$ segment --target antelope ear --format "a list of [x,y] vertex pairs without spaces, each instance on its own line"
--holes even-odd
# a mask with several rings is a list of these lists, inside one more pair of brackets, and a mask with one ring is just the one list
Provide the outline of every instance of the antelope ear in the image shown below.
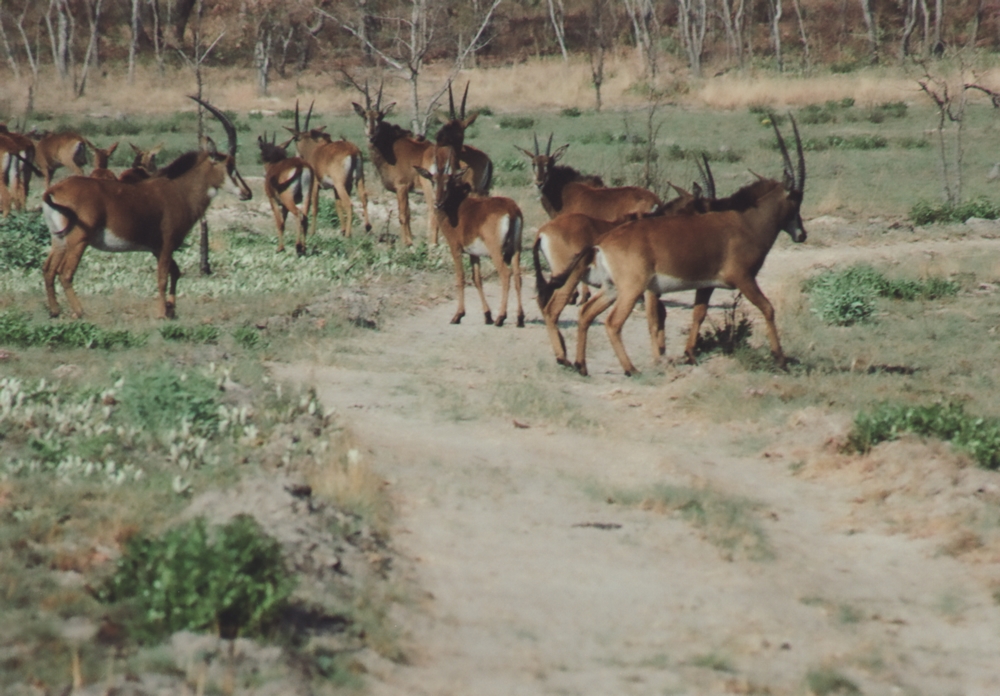
[[535,159],[535,155],[531,152],[525,149],[515,145],[514,147],[529,158],[529,159],[533,160]]
[[414,170],[423,177],[429,180],[433,180],[433,175],[427,170],[422,167],[416,166],[415,165]]
[[154,147],[150,149],[148,155],[153,156],[157,154],[162,150],[164,146],[163,141]]
[[462,122],[464,128],[468,128],[474,123],[478,116],[480,112],[476,112]]
[[704,198],[704,193],[702,187],[697,181],[693,183],[692,191],[694,198],[699,199]]
[[204,151],[210,154],[217,154],[217,147],[213,139],[209,136],[203,135],[200,142],[200,148]]
[[362,118],[367,118],[367,115],[365,109],[361,107],[358,103],[352,101],[352,105],[356,113]]
[[558,148],[555,152],[551,154],[551,159],[553,162],[562,157],[562,156],[568,148],[569,144],[568,143]]
[[109,157],[113,154],[117,147],[119,142],[115,141],[107,150],[107,154]]
[[381,119],[388,115],[393,108],[397,102],[393,102],[380,111]]

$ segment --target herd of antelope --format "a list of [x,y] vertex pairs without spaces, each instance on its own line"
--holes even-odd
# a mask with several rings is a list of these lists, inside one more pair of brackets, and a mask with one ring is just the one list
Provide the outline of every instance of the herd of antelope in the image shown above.
[[[760,310],[766,323],[771,352],[778,366],[786,365],[771,307],[755,278],[782,229],[797,243],[806,240],[800,212],[806,176],[802,144],[795,120],[791,119],[797,154],[794,165],[776,122],[772,121],[785,168],[782,182],[762,177],[725,198],[718,198],[707,159],[698,163],[703,181],[666,202],[642,187],[606,187],[601,178],[558,163],[569,145],[552,150],[552,135],[542,151],[536,135],[533,150],[518,148],[530,160],[541,203],[550,219],[539,228],[533,247],[537,299],[557,361],[586,375],[587,330],[599,315],[610,309],[605,325],[612,346],[627,376],[637,372],[620,337],[623,325],[643,295],[654,361],[665,353],[665,309],[659,298],[664,293],[695,290],[693,317],[684,353],[694,363],[697,337],[715,288],[736,289]],[[107,164],[118,143],[102,149],[75,133],[19,134],[0,126],[0,213],[25,207],[32,174],[45,178],[42,213],[52,237],[52,248],[42,268],[50,315],[59,316],[54,280],[58,276],[75,318],[84,314],[72,280],[87,245],[106,251],[148,251],[157,258],[158,317],[174,317],[179,269],[172,256],[221,188],[247,201],[252,193],[236,167],[237,131],[225,114],[203,100],[192,97],[218,119],[228,135],[228,151],[219,153],[211,139],[159,169],[154,160],[161,146],[145,151],[135,147],[134,166],[116,176]],[[517,307],[517,326],[524,326],[520,268],[524,216],[514,199],[490,195],[493,167],[488,154],[465,143],[465,133],[478,114],[466,115],[467,85],[458,110],[449,84],[449,112],[433,140],[419,136],[386,120],[395,103],[383,106],[381,86],[373,103],[367,84],[361,89],[365,103],[352,106],[363,120],[370,158],[386,190],[396,193],[401,241],[413,244],[408,194],[419,185],[428,204],[428,239],[433,244],[442,232],[454,260],[458,306],[450,322],[457,325],[465,314],[464,256],[468,256],[486,324],[504,325],[512,279]],[[322,127],[310,127],[312,105],[301,124],[297,102],[289,139],[278,145],[276,134],[257,137],[264,168],[264,191],[274,214],[279,250],[284,250],[284,229],[289,213],[297,220],[296,252],[305,254],[310,213],[315,231],[319,188],[332,189],[343,235],[351,236],[352,194],[356,188],[366,231],[370,229],[362,150],[345,139],[334,140]],[[563,310],[578,297],[580,303],[575,360],[571,363],[557,322]],[[494,319],[484,293],[480,258],[487,255],[496,267],[502,286],[499,312]],[[74,175],[52,184],[53,172],[64,166]],[[95,168],[85,176],[86,148],[94,152]],[[298,156],[289,156],[287,148],[294,142]]]

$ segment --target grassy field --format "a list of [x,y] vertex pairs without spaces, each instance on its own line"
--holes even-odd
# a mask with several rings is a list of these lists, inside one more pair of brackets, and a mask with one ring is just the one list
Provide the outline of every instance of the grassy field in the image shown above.
[[[193,494],[286,469],[309,476],[315,493],[343,511],[343,538],[356,543],[358,528],[372,530],[374,549],[390,515],[374,475],[359,464],[351,439],[334,417],[321,414],[309,392],[292,393],[268,380],[265,362],[302,359],[336,365],[339,345],[379,328],[338,299],[341,291],[383,287],[438,293],[451,282],[451,262],[444,248],[401,248],[394,233],[341,239],[327,218],[303,258],[277,253],[270,215],[259,214],[212,229],[212,276],[197,274],[197,251],[191,242],[177,257],[182,270],[176,323],[151,320],[156,270],[147,255],[86,253],[75,281],[91,328],[57,334],[51,326],[74,326],[68,319],[48,320],[39,268],[46,251],[44,230],[31,214],[0,225],[10,250],[14,233],[30,240],[0,260],[0,614],[10,618],[0,629],[0,687],[34,680],[53,686],[64,683],[72,657],[71,622],[82,617],[103,637],[82,653],[87,675],[100,673],[112,645],[120,646],[124,662],[113,669],[146,669],[157,660],[157,646],[106,634],[137,619],[131,606],[108,609],[90,590],[108,574],[108,561],[136,536],[159,533],[173,525]],[[854,415],[883,402],[963,404],[971,418],[1000,418],[995,336],[1000,329],[1000,262],[972,251],[948,258],[931,258],[921,266],[877,266],[886,277],[907,280],[948,279],[956,290],[947,296],[876,300],[862,322],[833,324],[815,312],[815,294],[794,286],[776,300],[786,352],[798,358],[787,373],[775,375],[757,336],[738,348],[729,379],[711,391],[691,391],[676,403],[721,419],[780,423],[792,412],[811,407]],[[543,221],[526,156],[515,150],[554,133],[553,145],[571,144],[564,162],[615,184],[649,183],[664,195],[669,181],[687,186],[698,177],[693,156],[708,155],[722,196],[753,179],[750,170],[773,177],[781,172],[767,111],[755,106],[720,110],[665,104],[622,112],[558,111],[482,114],[466,138],[492,156],[496,167],[495,192],[516,198],[533,227]],[[964,226],[908,228],[907,217],[916,203],[941,200],[940,157],[932,134],[936,115],[924,101],[856,104],[842,98],[794,109],[807,150],[806,220],[827,215],[867,224],[861,243],[973,236]],[[195,143],[193,111],[171,116],[128,115],[116,119],[37,114],[31,122],[42,128],[74,128],[101,146],[120,139],[145,146],[164,142],[163,163]],[[497,384],[494,398],[474,417],[501,414],[587,429],[596,427],[568,390],[541,388],[580,379],[543,362],[522,368],[533,378],[523,389]],[[378,576],[323,606],[324,618],[346,622],[353,647],[366,644],[391,657],[397,652],[384,620],[386,585]],[[978,103],[969,108],[965,125],[964,198],[998,199],[987,177],[998,127],[996,110]],[[240,136],[239,164],[244,176],[260,173],[255,139],[292,123],[288,103],[282,111],[234,113]],[[312,676],[327,691],[350,680],[351,670],[323,651],[306,652],[294,627],[280,623],[264,635],[313,664]],[[360,118],[320,112],[312,117],[335,135],[363,143]],[[859,241],[833,225],[811,233],[809,243],[828,246]],[[641,380],[661,381],[674,367],[668,364],[645,372]],[[659,491],[663,506],[676,505],[689,491]],[[128,148],[120,145],[112,167],[129,165]],[[646,493],[615,492],[625,505]],[[401,299],[384,310],[387,315],[406,310]],[[382,188],[369,164],[369,189]]]

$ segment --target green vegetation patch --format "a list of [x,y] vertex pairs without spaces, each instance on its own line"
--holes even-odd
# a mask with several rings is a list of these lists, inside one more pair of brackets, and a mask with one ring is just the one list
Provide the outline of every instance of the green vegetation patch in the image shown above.
[[957,295],[959,288],[958,282],[942,278],[930,278],[924,281],[904,279],[890,279],[871,266],[864,264],[840,270],[829,270],[803,282],[803,291],[811,295],[812,311],[828,324],[849,325],[870,321],[875,313],[875,299],[879,297],[902,300],[928,300]]
[[56,322],[32,323],[26,313],[16,310],[12,310],[0,314],[0,345],[6,345],[22,347],[43,346],[53,348],[84,348],[108,350],[140,347],[146,343],[147,335],[140,333],[134,333],[128,330],[108,330],[87,322]]
[[862,692],[854,682],[833,668],[819,668],[821,669],[810,670],[806,678],[807,685],[811,693],[817,696],[827,696],[832,695],[851,696],[860,695]]
[[169,365],[162,365],[155,368],[136,372],[124,379],[120,394],[120,410],[128,421],[152,432],[161,432],[175,428],[184,428],[197,435],[207,437],[218,432],[220,423],[219,400],[220,392],[215,380],[201,373],[180,372]]
[[1000,218],[1000,206],[984,197],[978,197],[971,200],[956,204],[942,203],[937,204],[922,200],[914,204],[910,211],[910,218],[916,225],[926,225],[934,223],[962,223],[971,218],[988,219],[992,220]]
[[977,416],[966,413],[963,404],[941,403],[924,406],[915,406],[892,403],[882,403],[870,411],[857,414],[847,442],[847,451],[866,452],[878,443],[897,439],[902,432],[909,432],[950,442],[959,449],[967,452],[985,469],[1000,470],[1000,419]]
[[536,122],[533,117],[523,116],[503,116],[499,121],[499,127],[502,129],[523,130],[532,128]]
[[132,606],[132,632],[141,639],[154,641],[180,630],[211,631],[225,637],[257,635],[267,628],[287,604],[295,583],[284,564],[279,543],[264,532],[253,517],[242,515],[210,531],[202,517],[155,537],[141,536],[130,540],[113,574],[98,592],[99,599],[106,603],[129,602]]
[[4,219],[0,219],[0,272],[27,271],[40,269],[45,258],[50,241],[50,233],[40,213],[15,212]]
[[217,327],[209,325],[189,326],[185,326],[174,323],[170,323],[161,327],[160,333],[164,340],[178,342],[183,342],[203,344],[216,344],[220,335],[220,331]]

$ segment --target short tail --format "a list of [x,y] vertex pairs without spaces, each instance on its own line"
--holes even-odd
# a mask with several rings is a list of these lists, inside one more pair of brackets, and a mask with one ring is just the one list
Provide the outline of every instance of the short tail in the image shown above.
[[541,270],[539,255],[540,239],[536,241],[533,251],[536,274],[536,285],[539,304],[543,311],[550,301],[553,294],[565,286],[569,286],[572,289],[576,287],[594,259],[596,251],[594,247],[587,247],[576,255],[562,272],[546,280]]
[[546,279],[541,266],[540,254],[541,242],[541,237],[539,234],[533,246],[533,260],[535,271],[535,276],[537,296],[540,308],[544,310],[553,292],[550,282]]
[[506,264],[510,264],[516,252],[520,251],[521,247],[521,243],[523,220],[519,214],[511,217],[511,227],[508,232],[503,241],[502,250],[503,259]]
[[50,208],[63,215],[67,222],[66,226],[61,230],[57,231],[49,227],[52,235],[61,237],[68,233],[75,226],[78,219],[74,209],[53,202],[50,191],[46,191],[43,195],[43,203]]

